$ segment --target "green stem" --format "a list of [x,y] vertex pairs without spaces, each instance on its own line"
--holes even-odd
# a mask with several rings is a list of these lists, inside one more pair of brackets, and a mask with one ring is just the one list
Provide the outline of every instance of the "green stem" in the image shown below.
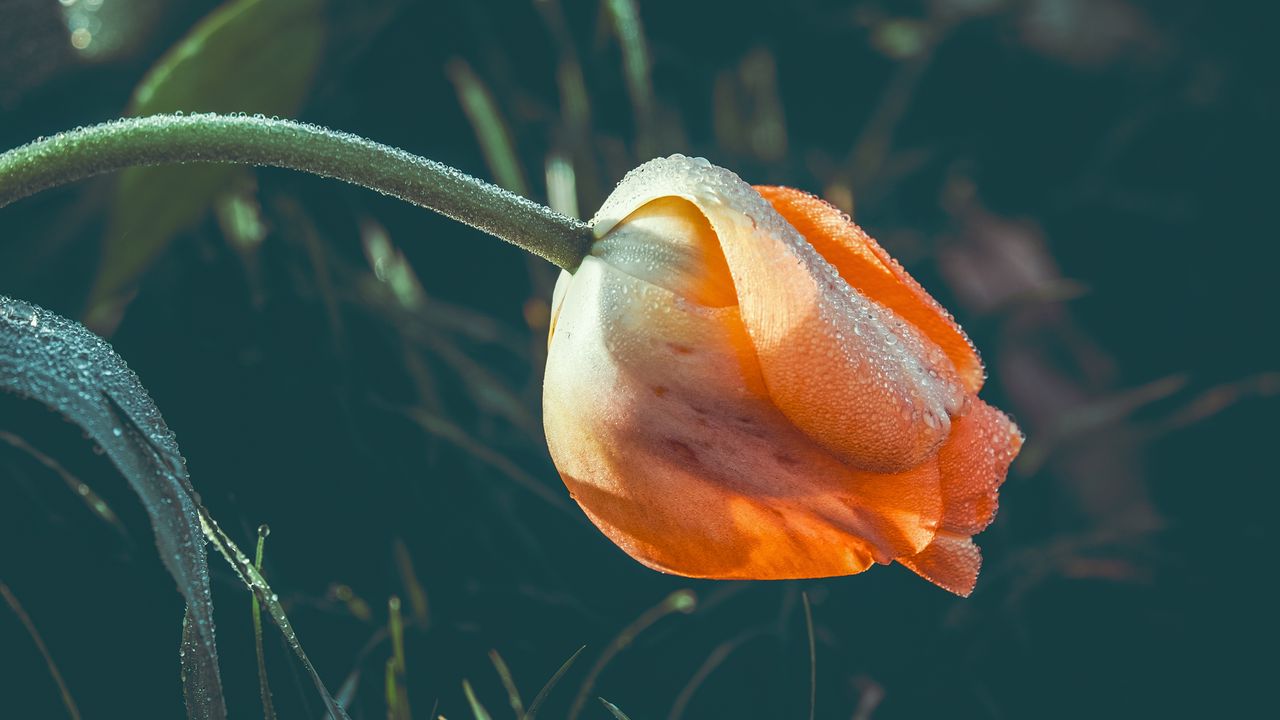
[[286,120],[214,114],[166,115],[123,119],[42,138],[0,155],[0,207],[45,189],[134,166],[203,162],[244,164],[290,168],[356,184],[438,212],[518,246],[570,271],[576,268],[587,252],[593,237],[587,225],[445,165],[347,133]]

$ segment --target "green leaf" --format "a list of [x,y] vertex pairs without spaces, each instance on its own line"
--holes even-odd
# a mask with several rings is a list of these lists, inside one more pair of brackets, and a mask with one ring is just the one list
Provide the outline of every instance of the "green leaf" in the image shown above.
[[210,516],[193,487],[174,437],[137,377],[107,343],[82,326],[33,305],[0,295],[0,393],[40,403],[75,424],[113,463],[140,498],[150,518],[161,559],[187,603],[179,652],[183,691],[190,720],[225,720],[227,715],[214,638],[214,620],[205,541],[211,542],[270,615],[312,680],[332,720],[349,720],[349,715],[331,696],[301,645],[278,598],[259,571]]
[[179,656],[188,715],[194,720],[222,720],[226,718],[214,633],[213,610],[205,543],[195,493],[173,435],[138,379],[109,345],[81,326],[31,304],[0,296],[0,392],[40,403],[74,423],[107,456],[142,500],[153,528],[161,561],[176,581],[187,604]]
[[[324,0],[231,0],[202,20],[154,65],[135,90],[127,114],[139,116],[175,112],[241,112],[270,115],[295,115],[308,91],[322,51],[325,34]],[[140,276],[165,249],[173,235],[198,221],[220,192],[229,187],[243,168],[224,165],[133,168],[120,175],[102,254],[102,260],[89,301],[86,323],[98,332],[109,332],[116,326]]]

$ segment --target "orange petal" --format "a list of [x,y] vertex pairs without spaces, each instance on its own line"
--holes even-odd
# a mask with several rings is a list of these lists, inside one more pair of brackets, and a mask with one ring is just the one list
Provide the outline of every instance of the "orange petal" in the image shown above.
[[706,217],[718,238],[735,287],[740,312],[772,401],[795,426],[849,465],[873,472],[892,473],[913,469],[931,458],[950,432],[950,416],[960,411],[966,392],[952,362],[939,347],[914,326],[849,286],[837,272],[761,195],[730,172],[701,161],[676,156],[646,164],[623,180],[593,221],[600,237],[633,211],[654,199],[675,196],[691,201]]
[[846,282],[912,324],[943,350],[954,365],[968,390],[976,393],[984,382],[984,371],[977,351],[951,315],[935,300],[872,238],[838,209],[816,196],[790,188],[771,186],[755,186],[761,195],[772,204],[779,214],[795,227],[826,260],[834,265]]
[[981,553],[970,537],[941,532],[923,551],[909,558],[898,559],[900,563],[927,580],[945,589],[963,597],[969,596],[974,588],[982,562]]
[[998,502],[997,493],[1006,476],[1009,466],[1022,444],[1022,435],[1009,418],[994,407],[974,398],[967,413],[952,422],[952,435],[939,453],[938,464],[941,475],[943,506],[941,526],[936,538],[923,550],[914,556],[898,559],[902,564],[931,582],[962,596],[968,596],[974,587],[981,563],[981,554],[970,536],[985,529],[995,516]]
[[976,534],[986,528],[994,518],[998,504],[997,492],[1022,443],[1021,432],[1006,415],[983,401],[973,398],[968,413],[952,421],[952,434],[939,453],[938,464],[940,470],[944,506],[941,528],[949,532],[968,535]]
[[938,475],[933,462],[894,476],[854,472],[796,428],[773,404],[736,307],[711,308],[688,302],[670,290],[627,274],[593,255],[573,275],[563,274],[544,387],[544,419],[550,452],[568,488],[595,524],[624,551],[651,568],[693,577],[759,579],[817,577],[858,573],[875,562],[917,553],[933,539],[942,509]]

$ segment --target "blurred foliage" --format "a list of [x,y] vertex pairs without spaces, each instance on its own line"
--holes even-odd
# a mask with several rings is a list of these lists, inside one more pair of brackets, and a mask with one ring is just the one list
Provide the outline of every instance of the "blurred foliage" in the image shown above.
[[[273,530],[264,566],[323,680],[357,717],[387,717],[388,703],[417,717],[511,717],[516,697],[543,718],[563,717],[580,700],[581,718],[807,717],[811,653],[802,596],[812,606],[817,718],[1239,716],[1268,698],[1269,663],[1251,657],[1277,637],[1268,580],[1277,484],[1271,456],[1280,356],[1269,318],[1277,255],[1268,217],[1274,183],[1275,47],[1264,5],[1183,0],[890,0],[672,3],[596,0],[240,2],[100,0],[126,39],[95,55],[56,2],[0,2],[0,146],[137,111],[210,109],[290,115],[399,146],[589,215],[623,172],[654,154],[701,154],[753,181],[806,188],[852,213],[967,327],[992,372],[983,395],[1018,418],[1030,441],[1004,489],[998,521],[979,537],[987,562],[974,597],[961,601],[892,566],[849,578],[789,583],[715,583],[660,576],[625,558],[574,509],[547,458],[537,417],[551,271],[513,249],[412,207],[332,182],[276,170],[225,173],[206,185],[165,170],[106,178],[35,197],[0,211],[0,292],[79,318],[102,297],[128,298],[110,340],[142,378],[179,437],[203,501],[242,546],[267,522]],[[127,705],[135,717],[175,717],[183,705],[173,654],[183,602],[152,551],[145,511],[78,431],[28,402],[0,397],[0,575],[37,630],[77,706],[90,718]],[[252,620],[236,578],[219,566],[213,576],[224,681],[233,714],[255,716],[262,704]],[[67,710],[26,625],[0,606],[0,688],[16,716],[58,717]],[[321,717],[314,688],[276,632],[262,635],[274,710],[281,717]],[[173,67],[149,106],[137,97]],[[688,612],[656,612],[686,596]]]
[[[293,115],[306,95],[321,52],[325,29],[322,0],[238,0],[225,5],[204,19],[153,65],[137,86],[125,112],[135,116],[180,112],[253,113],[263,115]],[[88,302],[86,324],[97,332],[113,332],[138,279],[175,234],[197,221],[219,194],[227,192],[247,170],[231,166],[208,166],[135,168],[120,173],[99,267]]]

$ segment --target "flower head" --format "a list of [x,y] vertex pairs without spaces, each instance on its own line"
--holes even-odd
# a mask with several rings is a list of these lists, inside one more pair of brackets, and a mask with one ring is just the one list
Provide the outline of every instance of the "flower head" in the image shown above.
[[694,577],[756,579],[805,578],[859,573],[874,563],[899,562],[945,589],[968,595],[976,580],[981,555],[970,537],[991,523],[998,490],[1022,438],[1008,417],[976,397],[985,376],[978,355],[953,319],[880,247],[839,211],[815,197],[787,188],[749,186],[732,173],[701,160],[675,156],[645,164],[625,177],[592,222],[598,242],[574,274],[563,273],[556,288],[544,394],[544,418],[550,452],[565,484],[593,522],[628,554],[653,569]]

